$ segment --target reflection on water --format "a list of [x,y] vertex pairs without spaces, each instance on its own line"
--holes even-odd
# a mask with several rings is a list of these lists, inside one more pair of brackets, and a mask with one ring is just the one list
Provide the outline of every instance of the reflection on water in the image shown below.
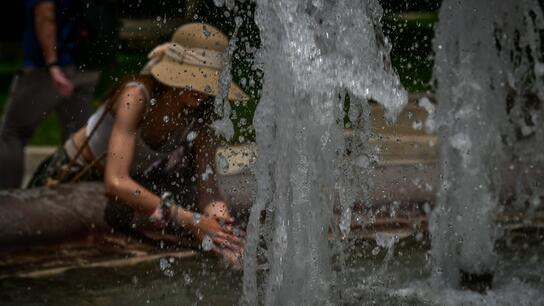
[[[398,242],[385,270],[388,248],[369,241],[354,243],[350,251],[349,265],[347,269],[348,286],[341,290],[342,295],[337,305],[544,305],[542,276],[544,272],[543,258],[544,248],[538,241],[543,238],[541,232],[528,235],[512,233],[499,242],[499,265],[494,289],[486,295],[471,292],[448,289],[437,291],[430,286],[429,245],[428,240],[423,243],[408,239]],[[55,277],[36,279],[9,279],[0,281],[0,299],[2,305],[200,305],[236,305],[241,297],[242,273],[223,269],[215,258],[199,258],[188,260],[165,260],[147,263],[128,268],[106,269],[86,269],[74,270]]]
[[371,251],[374,245],[367,245],[360,250],[356,247],[357,253],[352,253],[353,260],[347,260],[352,263],[349,269],[349,278],[358,281],[344,291],[343,300],[343,305],[497,305],[544,305],[544,297],[541,293],[544,288],[542,277],[544,272],[543,261],[544,248],[539,241],[543,238],[541,233],[534,233],[530,235],[511,233],[497,244],[499,261],[495,279],[494,288],[484,295],[471,291],[446,288],[436,291],[436,286],[432,286],[429,247],[428,242],[422,245],[410,240],[400,242],[396,249],[394,260],[390,262],[387,270],[383,271],[382,267],[387,252],[384,248],[377,254],[372,256]]
[[241,287],[241,272],[235,272],[224,269],[215,258],[198,258],[191,260],[172,260],[164,259],[127,268],[107,269],[83,269],[70,271],[64,274],[50,278],[32,279],[12,279],[0,281],[0,300],[2,305],[68,305],[72,306],[95,305],[194,305],[236,305]]

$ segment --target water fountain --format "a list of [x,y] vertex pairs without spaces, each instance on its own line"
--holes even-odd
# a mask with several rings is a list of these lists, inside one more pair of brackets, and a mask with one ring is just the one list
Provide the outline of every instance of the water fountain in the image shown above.
[[[381,7],[377,1],[300,1],[296,0],[266,1],[257,1],[257,22],[260,28],[263,47],[260,57],[265,72],[263,92],[254,121],[259,155],[256,167],[257,183],[257,197],[249,220],[244,275],[244,304],[255,306],[260,299],[267,305],[298,305],[321,304],[331,298],[331,286],[334,276],[331,267],[331,252],[327,239],[329,228],[337,228],[333,221],[333,208],[338,191],[343,212],[339,235],[347,235],[351,222],[350,211],[355,199],[368,193],[367,173],[373,158],[368,144],[369,134],[369,108],[367,100],[371,98],[385,105],[387,118],[393,120],[407,102],[407,96],[391,66],[388,54],[389,46],[380,29]],[[344,100],[349,93],[349,116],[354,123],[352,140],[347,144],[344,139]],[[262,288],[257,282],[257,256],[262,253],[266,256],[269,273]],[[264,236],[265,250],[259,246],[260,235]],[[262,213],[266,215],[265,224],[260,223]]]
[[[255,121],[260,158],[257,165],[258,195],[250,220],[244,280],[244,303],[251,305],[262,299],[265,305],[293,305],[328,301],[331,293],[331,283],[335,276],[330,267],[331,250],[325,241],[329,228],[336,229],[332,216],[335,193],[340,193],[341,217],[338,236],[347,235],[351,221],[350,209],[356,199],[364,199],[371,182],[362,178],[370,169],[373,152],[367,147],[369,127],[358,123],[369,119],[365,99],[372,98],[384,104],[391,120],[403,106],[405,97],[390,66],[387,55],[387,44],[382,38],[379,26],[380,8],[376,1],[352,3],[323,1],[279,1],[274,3],[258,2],[258,21],[265,47],[261,57],[266,72],[263,94]],[[542,17],[537,1],[504,1],[498,4],[486,0],[464,5],[454,1],[443,1],[436,41],[435,81],[437,88],[439,134],[441,145],[441,180],[437,206],[431,221],[435,284],[484,290],[492,284],[496,261],[494,247],[498,233],[495,223],[500,204],[509,201],[539,203],[542,194],[531,170],[542,160],[542,137],[541,106],[535,101],[542,101],[542,70],[539,31],[542,27]],[[355,143],[345,142],[342,133],[342,105],[345,91],[350,95],[350,118],[355,124]],[[256,276],[257,256],[262,253],[266,257],[268,274],[263,286],[259,287]],[[512,176],[525,182],[513,192],[507,186]],[[262,248],[257,245],[262,234],[265,244]],[[538,150],[529,150],[528,141]],[[259,224],[264,213],[266,217],[264,224]],[[348,146],[354,156],[345,153]]]
[[[368,100],[373,99],[385,107],[385,115],[391,122],[405,106],[406,97],[389,62],[389,44],[380,29],[381,8],[376,0],[257,0],[257,19],[263,44],[258,60],[265,72],[263,94],[254,120],[259,156],[254,171],[257,178],[257,196],[249,219],[243,289],[239,283],[240,275],[221,269],[214,259],[185,260],[171,257],[117,270],[73,269],[64,274],[40,280],[9,279],[0,283],[0,298],[15,305],[54,301],[71,305],[94,303],[143,304],[153,303],[233,305],[240,298],[245,305],[371,304],[436,305],[543,305],[544,280],[542,236],[530,242],[525,235],[517,241],[499,240],[506,247],[496,248],[502,229],[495,226],[496,213],[511,209],[524,212],[528,224],[537,213],[543,194],[541,179],[544,166],[543,83],[544,68],[539,33],[543,27],[542,9],[536,0],[481,0],[470,2],[443,0],[435,46],[436,60],[435,75],[437,106],[435,121],[440,139],[440,188],[423,186],[426,191],[439,189],[437,206],[431,220],[432,249],[429,256],[424,235],[420,233],[407,241],[388,233],[377,234],[373,241],[347,247],[343,242],[349,236],[354,204],[371,204],[374,185],[371,180],[377,152],[369,145],[371,112]],[[0,193],[0,198],[12,201],[0,223],[8,225],[16,219],[22,224],[51,221],[45,214],[28,219],[38,201],[67,202],[83,192],[94,194],[96,189],[72,189],[68,186],[36,192]],[[38,228],[21,226],[0,233],[10,243],[32,238],[34,242],[57,237]],[[89,225],[73,222],[74,229],[84,232],[99,229],[103,203],[98,203]],[[399,189],[421,184],[417,165]],[[494,285],[484,294],[459,289],[480,280],[475,289],[489,289],[492,276]],[[227,137],[232,134],[232,124],[225,118],[218,125]],[[80,197],[76,208],[103,197]],[[344,135],[344,119],[346,115],[350,118],[351,137]],[[235,1],[216,0],[218,4],[236,11]],[[217,100],[218,113],[229,114],[228,106]],[[420,105],[432,110],[429,100],[422,99]],[[328,239],[329,229],[335,238],[332,246]],[[19,213],[22,202],[28,205]],[[432,123],[424,127],[432,131]]]
[[508,200],[503,189],[514,182],[504,178],[515,173],[516,182],[521,182],[515,193],[518,205],[532,200],[535,205],[543,195],[542,188],[535,190],[535,174],[527,175],[527,169],[542,165],[543,131],[542,113],[543,89],[542,53],[540,32],[544,26],[542,11],[537,1],[476,1],[470,2],[444,1],[440,13],[435,43],[435,67],[434,75],[438,105],[437,117],[441,159],[440,166],[442,174],[436,209],[431,224],[433,255],[437,279],[451,286],[467,286],[482,290],[491,285],[496,263],[494,247],[498,232],[495,225],[499,204]]

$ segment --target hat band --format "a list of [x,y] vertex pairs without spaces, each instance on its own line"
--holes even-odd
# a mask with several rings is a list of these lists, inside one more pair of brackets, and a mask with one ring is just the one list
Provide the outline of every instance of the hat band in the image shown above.
[[199,48],[186,48],[176,43],[169,42],[160,45],[153,49],[148,55],[149,61],[142,70],[142,73],[149,73],[151,68],[165,57],[180,64],[188,64],[202,67],[206,67],[218,70],[222,70],[223,66],[223,53],[219,51]]

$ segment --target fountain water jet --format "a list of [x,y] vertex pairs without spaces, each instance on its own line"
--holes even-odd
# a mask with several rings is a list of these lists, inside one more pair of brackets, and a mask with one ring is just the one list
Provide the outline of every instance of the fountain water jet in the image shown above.
[[430,225],[433,246],[432,253],[436,271],[434,276],[441,282],[434,282],[456,287],[460,285],[482,290],[491,285],[496,261],[494,246],[498,234],[495,224],[495,216],[499,208],[501,191],[504,187],[503,178],[507,172],[515,167],[518,182],[523,182],[515,195],[518,203],[527,202],[527,193],[540,200],[543,194],[534,177],[524,170],[542,164],[544,143],[542,114],[544,97],[543,62],[539,31],[544,28],[543,14],[538,1],[528,0],[491,1],[487,0],[464,2],[445,0],[442,4],[434,47],[436,53],[434,75],[438,103],[437,116],[440,151],[441,182],[436,206]]
[[[260,300],[266,305],[307,305],[329,301],[332,277],[330,261],[331,252],[327,236],[333,222],[333,207],[339,191],[343,211],[339,229],[344,236],[349,232],[350,210],[355,199],[368,193],[368,173],[373,157],[368,145],[369,129],[369,113],[367,99],[373,98],[385,106],[388,119],[393,120],[407,102],[407,96],[390,64],[388,44],[380,29],[381,8],[377,1],[281,0],[275,1],[257,0],[257,19],[263,43],[260,59],[264,66],[264,79],[263,92],[254,121],[259,156],[256,164],[257,196],[249,221],[244,274],[244,304],[257,305]],[[354,135],[348,144],[344,139],[344,104],[346,91],[350,96],[350,117],[354,123]],[[266,257],[269,269],[265,284],[259,287],[257,280],[257,255],[263,253]],[[263,235],[266,247],[261,249],[258,242]],[[264,224],[260,222],[263,211],[267,215]]]

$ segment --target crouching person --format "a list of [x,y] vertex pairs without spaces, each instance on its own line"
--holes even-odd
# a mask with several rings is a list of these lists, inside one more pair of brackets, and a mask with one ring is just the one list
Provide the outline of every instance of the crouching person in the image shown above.
[[[217,140],[210,124],[213,119],[213,98],[218,92],[218,79],[223,63],[223,53],[228,44],[228,38],[213,26],[199,23],[192,23],[180,27],[174,34],[171,42],[156,47],[149,55],[150,59],[140,74],[128,78],[112,89],[96,112],[89,119],[87,125],[79,130],[56,152],[42,163],[29,184],[30,187],[88,180],[102,180],[107,194],[119,207],[122,213],[118,220],[125,218],[130,225],[142,217],[158,228],[164,228],[169,224],[174,224],[180,229],[192,233],[198,242],[239,268],[244,245],[241,233],[233,229],[234,220],[229,212],[228,206],[218,190],[214,169]],[[248,96],[235,84],[231,82],[228,96],[229,100],[244,100]]]

